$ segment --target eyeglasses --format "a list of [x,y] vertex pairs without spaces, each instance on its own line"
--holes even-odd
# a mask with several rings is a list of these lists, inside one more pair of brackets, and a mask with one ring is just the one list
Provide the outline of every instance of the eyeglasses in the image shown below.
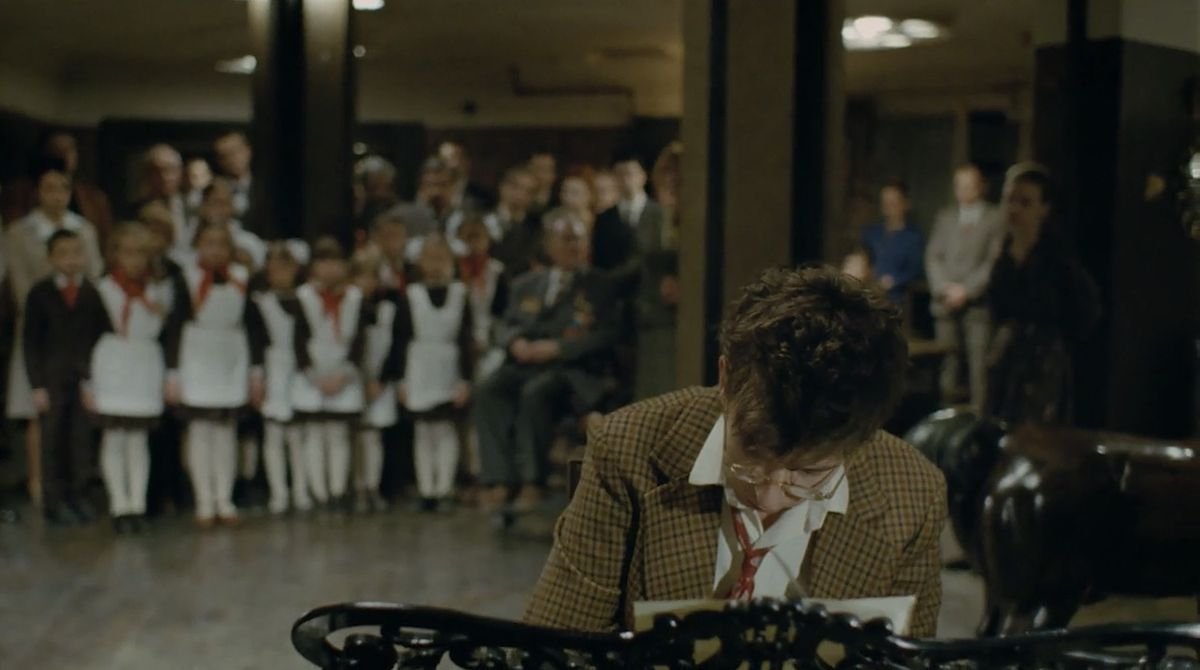
[[[803,500],[823,501],[831,499],[845,476],[845,468],[838,466],[831,468],[814,485],[803,485],[785,481],[779,481],[770,477],[764,473],[761,467],[730,463],[725,466],[727,474],[741,482],[754,487],[769,486],[777,486],[783,490],[784,494],[794,499]],[[831,487],[826,485],[836,471],[840,473]]]

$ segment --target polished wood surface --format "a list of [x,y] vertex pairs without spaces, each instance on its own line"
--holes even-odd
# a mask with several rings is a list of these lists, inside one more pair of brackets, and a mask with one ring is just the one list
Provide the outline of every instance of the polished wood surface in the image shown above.
[[[290,646],[290,626],[300,614],[319,605],[355,600],[379,600],[441,606],[490,616],[519,618],[549,550],[551,523],[561,498],[533,517],[522,517],[510,531],[500,532],[491,520],[467,508],[444,514],[419,514],[404,506],[380,515],[353,517],[322,515],[278,519],[247,514],[243,527],[199,533],[184,519],[162,519],[144,536],[116,537],[104,523],[80,529],[47,528],[26,509],[24,522],[0,526],[0,668],[56,668],[133,670],[235,668],[255,669],[308,667]],[[981,580],[961,570],[943,573],[944,598],[939,620],[939,637],[969,637],[983,611]],[[1083,609],[1071,624],[1194,619],[1194,599],[1150,600],[1114,599]],[[943,553],[947,560],[960,553],[950,533],[944,534]]]

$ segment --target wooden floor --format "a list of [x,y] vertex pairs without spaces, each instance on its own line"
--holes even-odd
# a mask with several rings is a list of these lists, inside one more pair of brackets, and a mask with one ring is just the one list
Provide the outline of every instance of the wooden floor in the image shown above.
[[[160,521],[149,535],[117,538],[101,523],[82,529],[46,528],[35,518],[0,528],[0,668],[154,669],[167,668],[306,668],[289,644],[290,625],[303,611],[314,606],[348,600],[380,600],[445,606],[503,617],[518,617],[547,553],[552,513],[527,520],[515,530],[502,534],[488,520],[467,509],[435,516],[399,509],[382,515],[361,517],[249,518],[243,527],[199,533],[182,519]],[[980,581],[966,572],[946,572],[939,634],[945,637],[970,636],[982,610]],[[1194,600],[1154,602],[1109,601],[1080,614],[1080,622],[1128,619],[1195,618]]]

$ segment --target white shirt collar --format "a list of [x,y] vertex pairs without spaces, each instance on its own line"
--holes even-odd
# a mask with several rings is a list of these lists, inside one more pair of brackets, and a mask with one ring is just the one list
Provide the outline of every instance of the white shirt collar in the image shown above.
[[83,280],[83,275],[75,275],[72,279],[72,277],[63,273],[56,272],[54,279],[56,285],[60,290],[66,288],[73,278],[76,287],[81,287]]
[[982,217],[984,207],[984,203],[981,199],[966,205],[960,205],[959,210],[959,222],[966,225],[972,225],[978,222]]
[[635,223],[640,219],[641,214],[644,210],[648,201],[648,197],[645,192],[640,192],[635,194],[633,198],[629,199],[622,199],[619,204],[619,211],[627,217],[628,221]]

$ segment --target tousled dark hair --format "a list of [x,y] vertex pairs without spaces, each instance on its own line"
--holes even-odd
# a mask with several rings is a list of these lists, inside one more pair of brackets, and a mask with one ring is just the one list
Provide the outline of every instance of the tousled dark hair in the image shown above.
[[80,235],[72,229],[60,228],[53,233],[48,239],[46,243],[47,253],[52,254],[56,246],[60,243],[67,240],[77,240],[81,239]]
[[902,394],[907,360],[907,342],[902,333],[900,314],[881,291],[831,268],[814,266],[797,269],[769,269],[744,288],[722,325],[720,349],[725,359],[723,391],[731,418],[730,429],[747,455],[779,458],[805,453],[817,458],[853,448],[868,439],[890,415]]

